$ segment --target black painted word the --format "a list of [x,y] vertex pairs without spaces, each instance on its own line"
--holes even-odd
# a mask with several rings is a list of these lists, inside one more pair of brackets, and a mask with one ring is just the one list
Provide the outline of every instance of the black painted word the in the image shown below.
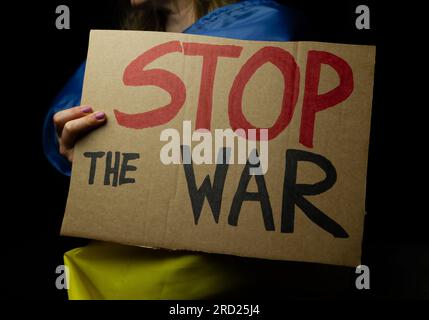
[[110,185],[116,187],[116,186],[131,183],[135,183],[135,179],[126,176],[128,171],[135,171],[138,169],[134,166],[128,164],[129,161],[139,159],[139,153],[128,153],[114,152],[114,160],[113,157],[113,152],[110,151],[106,152],[98,151],[96,152],[85,152],[83,155],[87,158],[91,158],[88,182],[90,185],[94,184],[95,176],[97,168],[97,160],[105,157],[104,185]]

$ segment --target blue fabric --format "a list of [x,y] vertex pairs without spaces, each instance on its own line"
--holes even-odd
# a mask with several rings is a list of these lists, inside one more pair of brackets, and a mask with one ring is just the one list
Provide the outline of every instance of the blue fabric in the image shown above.
[[[213,11],[200,19],[195,23],[184,31],[184,33],[201,35],[214,36],[246,40],[275,41],[290,41],[298,26],[298,14],[293,10],[287,7],[281,5],[272,0],[244,0],[237,3],[222,7]],[[53,166],[65,175],[70,175],[71,171],[71,166],[67,159],[59,154],[57,138],[53,122],[53,115],[58,111],[80,105],[85,67],[85,63],[83,63],[71,78],[55,99],[46,117],[43,130],[43,144],[45,155]]]
[[213,11],[200,19],[190,27],[184,31],[184,33],[202,35],[222,37],[246,40],[273,41],[290,41],[299,21],[297,12],[272,0],[246,0],[223,7]]
[[56,112],[80,105],[82,92],[85,67],[85,62],[82,63],[57,96],[52,103],[44,122],[43,131],[43,146],[44,152],[47,158],[52,165],[63,174],[70,176],[71,172],[71,165],[69,161],[59,153],[59,147],[56,132],[53,121],[53,117]]

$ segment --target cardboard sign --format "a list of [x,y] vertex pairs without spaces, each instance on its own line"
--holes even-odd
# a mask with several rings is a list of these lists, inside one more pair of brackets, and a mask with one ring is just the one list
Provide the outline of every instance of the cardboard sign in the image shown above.
[[[375,47],[309,42],[255,42],[181,34],[132,31],[91,31],[82,102],[107,113],[108,123],[85,137],[76,145],[69,196],[62,228],[62,235],[83,237],[140,246],[201,251],[271,259],[303,261],[350,266],[359,266],[363,228],[367,163],[375,54]],[[218,129],[233,132],[232,144],[217,149],[213,139]],[[259,166],[262,171],[250,173]]]

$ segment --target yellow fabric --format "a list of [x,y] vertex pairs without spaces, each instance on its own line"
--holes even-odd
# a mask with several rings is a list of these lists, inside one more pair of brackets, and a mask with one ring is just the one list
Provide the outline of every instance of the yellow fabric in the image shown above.
[[202,299],[220,295],[237,286],[239,278],[230,265],[225,262],[220,255],[171,251],[136,247],[94,241],[87,246],[74,249],[65,253],[64,261],[69,270],[69,299]]

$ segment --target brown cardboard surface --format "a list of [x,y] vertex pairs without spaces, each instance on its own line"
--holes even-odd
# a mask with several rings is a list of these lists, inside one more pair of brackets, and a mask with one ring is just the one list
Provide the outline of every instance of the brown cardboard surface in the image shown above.
[[[70,189],[61,234],[141,246],[191,250],[272,259],[302,261],[351,266],[359,266],[363,230],[366,178],[375,54],[375,47],[311,42],[266,42],[244,41],[193,35],[136,31],[91,31],[82,102],[107,113],[108,123],[80,140],[75,149]],[[267,52],[287,52],[295,59],[299,72],[285,77],[294,80],[285,82],[279,68],[271,63],[263,63],[244,87],[242,103],[243,113],[248,122],[258,128],[268,128],[274,125],[280,114],[284,91],[295,92],[296,104],[289,124],[269,142],[268,170],[264,176],[252,176],[246,189],[248,198],[243,201],[236,225],[231,225],[230,210],[246,165],[242,164],[229,164],[217,224],[207,199],[205,199],[197,224],[195,220],[183,164],[164,165],[160,160],[160,150],[167,142],[159,140],[163,129],[174,128],[182,132],[183,121],[190,120],[195,128],[201,81],[203,56],[182,53],[187,43],[241,46],[239,57],[218,57],[214,76],[211,121],[211,130],[231,128],[231,116],[228,110],[231,103],[231,88],[245,62],[264,47],[277,48]],[[298,205],[292,205],[295,211],[292,230],[281,230],[289,216],[284,199],[289,194],[285,187],[286,151],[301,151],[298,155],[316,154],[328,160],[336,170],[335,182],[327,191],[303,197],[343,229],[345,234],[332,234],[313,221]],[[154,85],[127,85],[124,81],[124,72],[131,62],[155,46],[175,40],[178,50],[155,59],[141,70],[163,69],[173,73],[182,81],[187,90],[183,106],[167,123],[137,129],[118,124],[114,109],[130,115],[154,110],[171,102],[169,92]],[[313,68],[307,73],[309,52],[327,52],[329,57],[321,65],[317,94],[322,95],[341,85],[339,73],[328,63],[332,56],[338,57],[347,64],[352,72],[352,90],[344,100],[315,114],[312,145],[300,143],[304,99],[317,68]],[[115,153],[137,153],[140,157],[127,162],[136,169],[126,173],[127,178],[134,178],[134,182],[113,186],[104,184],[106,161],[106,154],[110,150],[115,161]],[[302,159],[297,163],[296,183],[313,185],[325,179],[325,171],[315,163]],[[267,227],[264,221],[260,201],[249,201],[250,193],[261,196],[261,179],[265,182],[267,194],[261,197],[271,205],[273,225]],[[193,163],[197,188],[208,174],[212,184],[216,165],[197,165]],[[104,156],[97,159],[93,183],[89,184],[91,159],[84,152],[105,152]],[[330,98],[326,97],[318,102],[329,104]],[[205,98],[210,97],[207,88],[203,88]],[[132,75],[138,80],[139,72]]]

